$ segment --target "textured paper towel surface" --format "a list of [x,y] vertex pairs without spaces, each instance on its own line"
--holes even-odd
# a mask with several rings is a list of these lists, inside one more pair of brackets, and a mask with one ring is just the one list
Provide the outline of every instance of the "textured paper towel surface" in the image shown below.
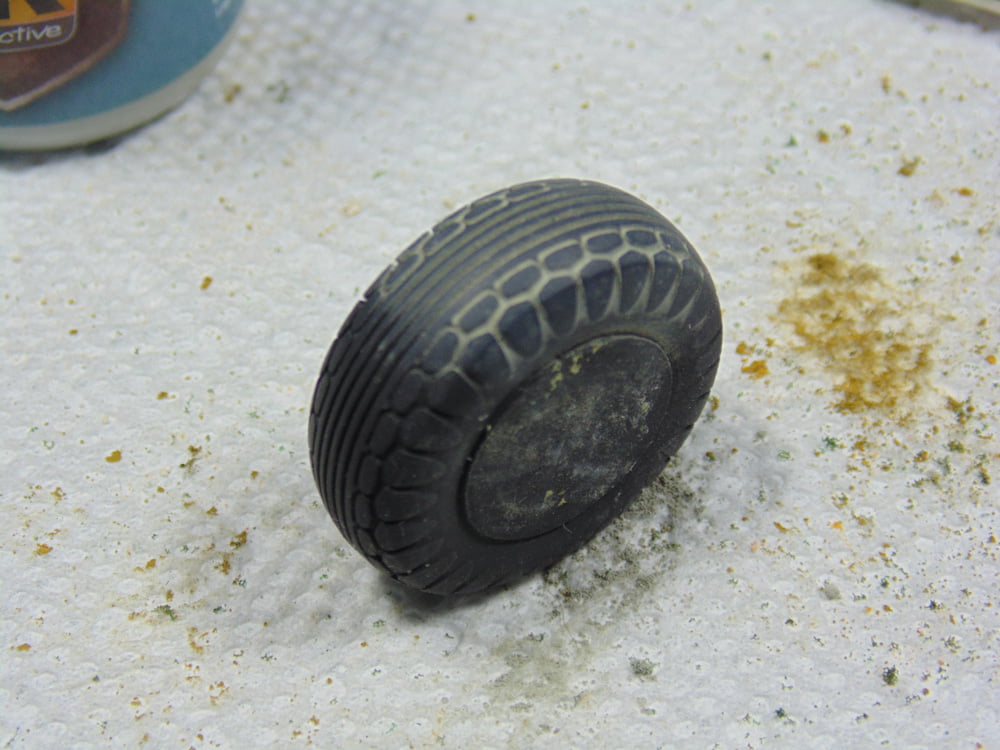
[[[52,155],[5,157],[0,164],[0,265],[3,422],[0,433],[0,743],[5,747],[119,746],[534,747],[993,747],[1000,743],[1000,604],[998,600],[1000,179],[1000,55],[997,32],[889,2],[412,2],[251,2],[237,39],[217,70],[180,109],[112,145]],[[678,223],[714,272],[728,336],[713,400],[687,445],[626,515],[571,560],[492,597],[451,603],[415,597],[386,580],[341,540],[313,488],[305,442],[308,401],[327,345],[363,289],[413,238],[462,203],[511,183],[546,176],[590,177],[633,191]]]

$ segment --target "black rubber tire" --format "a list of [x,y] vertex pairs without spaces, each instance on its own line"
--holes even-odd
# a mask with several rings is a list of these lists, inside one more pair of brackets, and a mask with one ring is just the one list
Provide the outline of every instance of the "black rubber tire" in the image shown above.
[[308,431],[316,485],[342,535],[374,564],[411,587],[438,594],[481,591],[550,565],[581,546],[628,505],[676,452],[700,414],[715,377],[722,340],[721,314],[711,277],[694,249],[672,224],[647,204],[617,189],[594,182],[558,179],[521,184],[486,196],[460,209],[417,240],[373,283],[343,325],[326,358],[313,398]]

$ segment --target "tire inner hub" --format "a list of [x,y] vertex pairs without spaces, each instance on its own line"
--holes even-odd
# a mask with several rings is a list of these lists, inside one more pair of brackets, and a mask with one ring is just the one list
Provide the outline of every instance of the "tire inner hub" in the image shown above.
[[490,418],[465,474],[463,499],[466,518],[475,531],[492,540],[511,541],[530,539],[565,524],[598,502],[639,463],[650,447],[652,427],[649,420],[661,395],[670,391],[671,372],[669,360],[657,343],[636,335],[613,335],[593,339],[553,359],[507,397]]

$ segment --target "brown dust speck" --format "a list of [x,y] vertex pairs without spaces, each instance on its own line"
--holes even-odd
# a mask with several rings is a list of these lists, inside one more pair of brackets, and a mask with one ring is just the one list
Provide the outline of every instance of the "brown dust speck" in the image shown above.
[[898,170],[898,174],[907,177],[912,176],[922,161],[920,157],[908,160],[904,160],[903,163]]
[[770,373],[765,360],[754,360],[741,367],[741,372],[748,374],[751,377],[755,379],[761,379]]
[[122,452],[119,450],[115,450],[105,457],[105,461],[109,463],[116,463],[122,460]]
[[754,379],[762,379],[770,373],[766,359],[751,359],[755,352],[754,348],[750,346],[745,342],[740,342],[736,348],[736,353],[742,357],[742,361],[741,372]]
[[188,474],[193,474],[196,470],[197,466],[197,462],[202,456],[202,447],[198,446],[190,445],[188,447],[188,453],[189,457],[187,461],[179,465],[179,467],[185,470]]
[[839,411],[857,413],[878,410],[909,412],[909,405],[927,384],[932,345],[925,339],[927,329],[909,320],[917,304],[884,280],[880,269],[866,263],[854,263],[832,253],[817,253],[807,258],[795,292],[779,304],[779,317],[793,328],[797,338],[796,348],[815,356],[822,368],[835,378],[834,391],[838,394],[834,405]]
[[204,637],[204,634],[199,635],[198,629],[195,627],[188,627],[188,645],[195,653],[200,654],[204,652],[205,648],[197,642],[199,637]]

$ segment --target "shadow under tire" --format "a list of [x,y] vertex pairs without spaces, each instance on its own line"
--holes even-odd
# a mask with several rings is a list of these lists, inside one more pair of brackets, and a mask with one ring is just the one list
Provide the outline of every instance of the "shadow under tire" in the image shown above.
[[371,562],[408,586],[436,594],[470,593],[494,587],[551,564],[580,547],[623,510],[660,471],[686,438],[708,398],[718,364],[722,338],[721,311],[710,275],[692,246],[668,220],[637,198],[610,186],[588,181],[557,179],[524,183],[493,193],[461,208],[418,239],[370,287],[344,323],[327,356],[314,392],[309,424],[310,453],[316,485],[341,533]]

